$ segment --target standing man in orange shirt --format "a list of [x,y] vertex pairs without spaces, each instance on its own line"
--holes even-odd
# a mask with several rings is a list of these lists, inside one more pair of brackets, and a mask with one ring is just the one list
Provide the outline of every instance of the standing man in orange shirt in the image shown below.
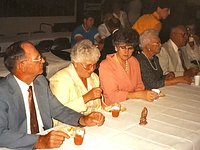
[[149,29],[153,29],[158,31],[159,33],[162,27],[162,24],[160,20],[165,19],[170,15],[170,4],[169,0],[158,0],[158,2],[156,10],[151,14],[145,14],[138,19],[132,27],[134,29],[140,34],[144,32],[145,30]]

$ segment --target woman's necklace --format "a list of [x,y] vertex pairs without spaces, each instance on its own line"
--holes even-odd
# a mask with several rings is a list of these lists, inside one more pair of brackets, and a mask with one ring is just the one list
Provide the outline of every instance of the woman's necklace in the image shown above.
[[125,64],[125,70],[128,74],[128,61],[126,59]]
[[[125,64],[125,68],[122,66],[126,72],[127,73],[128,73],[128,69],[129,71],[128,66],[128,61],[126,59]],[[119,60],[116,54],[115,53],[115,57],[118,63],[120,64]]]
[[154,65],[152,63],[149,59],[145,54],[145,53],[142,52],[143,54],[147,59],[153,70],[158,70],[157,65],[155,62],[156,61],[153,61]]

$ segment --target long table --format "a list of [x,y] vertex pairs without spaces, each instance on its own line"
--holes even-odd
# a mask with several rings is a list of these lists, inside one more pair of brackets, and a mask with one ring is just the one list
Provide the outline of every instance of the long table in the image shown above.
[[[102,111],[106,118],[105,122],[103,126],[85,127],[86,132],[84,140],[82,145],[78,146],[75,145],[72,138],[65,140],[61,147],[53,150],[122,150],[200,150],[200,86],[188,85],[180,84],[178,85],[165,87],[160,89],[167,96],[163,97],[160,97],[159,100],[153,102],[149,102],[142,100],[129,99],[121,104],[127,108],[126,112],[121,112],[119,118],[113,118],[110,112]],[[148,111],[147,120],[148,123],[145,125],[139,125],[140,120],[141,112],[144,107],[147,107]],[[69,126],[63,124],[63,125],[55,127],[42,133],[45,134],[51,130],[63,130]],[[0,148],[3,150],[7,150],[7,148]]]
[[[113,118],[110,112],[102,111],[106,118],[104,125],[99,127],[98,126],[92,127],[85,127],[86,131],[85,137],[82,145],[78,146],[74,145],[73,138],[67,139],[59,149],[60,150],[130,150],[200,150],[200,86],[188,85],[180,84],[178,85],[165,87],[160,89],[167,96],[161,97],[156,101],[150,102],[142,100],[129,99],[121,104],[127,108],[126,112],[121,112],[119,118]],[[149,122],[145,125],[139,125],[140,120],[141,112],[144,107],[148,108],[147,122]],[[63,129],[67,127],[67,125],[61,125],[50,130],[58,130]],[[46,134],[49,131],[45,131]]]
[[[50,52],[45,52],[47,53],[42,53],[43,57],[45,57],[46,63],[47,61],[46,72],[46,76],[48,79],[58,71],[63,68],[67,66],[70,62],[70,61],[63,60],[60,58],[56,56]],[[7,75],[9,72],[5,67],[3,61],[3,57],[0,57],[0,76],[4,76],[3,77]]]

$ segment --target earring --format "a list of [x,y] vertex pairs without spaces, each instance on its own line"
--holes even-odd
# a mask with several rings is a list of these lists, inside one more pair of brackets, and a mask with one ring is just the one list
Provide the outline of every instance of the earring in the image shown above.
[[115,46],[115,50],[117,53],[117,48]]
[[150,47],[148,50],[149,51],[151,51]]

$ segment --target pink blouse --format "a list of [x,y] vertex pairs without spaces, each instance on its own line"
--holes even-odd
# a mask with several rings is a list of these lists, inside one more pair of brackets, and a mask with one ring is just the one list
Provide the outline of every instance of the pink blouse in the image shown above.
[[128,73],[124,70],[122,66],[112,58],[116,55],[115,54],[111,54],[106,56],[108,57],[103,61],[101,62],[99,70],[100,84],[101,87],[103,91],[104,100],[107,105],[110,105],[117,102],[125,101],[128,93],[129,92],[139,91],[144,90],[144,85],[141,78],[141,75],[139,63],[136,58],[132,57],[128,59],[128,64],[129,68],[128,69]]

